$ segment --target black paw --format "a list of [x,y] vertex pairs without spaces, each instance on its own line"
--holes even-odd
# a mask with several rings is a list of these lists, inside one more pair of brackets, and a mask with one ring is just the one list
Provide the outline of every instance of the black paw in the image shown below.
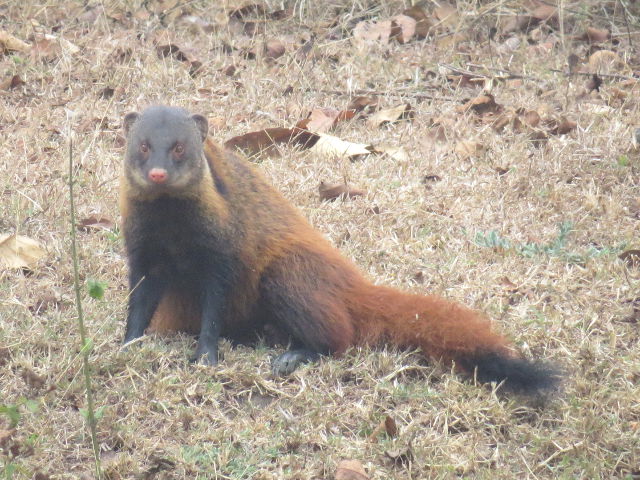
[[318,360],[320,354],[307,350],[300,349],[302,350],[290,350],[285,352],[273,360],[272,365],[272,373],[276,376],[284,376],[293,372],[299,366],[304,363]]
[[214,366],[218,364],[218,353],[217,348],[209,348],[199,345],[196,351],[194,356],[190,359],[192,363],[198,363],[202,365],[210,366]]

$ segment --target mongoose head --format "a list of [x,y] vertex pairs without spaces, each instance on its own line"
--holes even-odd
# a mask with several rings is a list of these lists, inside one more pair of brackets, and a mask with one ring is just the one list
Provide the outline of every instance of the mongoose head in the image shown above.
[[203,146],[208,130],[208,123],[205,117],[197,114],[193,115],[181,108],[165,106],[155,106],[145,109],[142,113],[134,112],[125,115],[123,126],[127,141],[127,147],[125,159],[125,172],[127,179],[136,189],[152,196],[171,195],[193,190],[193,186],[202,180],[206,165],[203,150]]

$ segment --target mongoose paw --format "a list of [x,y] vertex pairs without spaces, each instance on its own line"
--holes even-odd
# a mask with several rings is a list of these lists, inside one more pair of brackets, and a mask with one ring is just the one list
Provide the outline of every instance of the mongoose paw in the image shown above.
[[293,372],[299,365],[313,361],[315,361],[319,358],[319,354],[316,353],[309,350],[301,349],[296,350],[290,350],[283,353],[273,360],[272,365],[272,373],[276,376],[284,376]]

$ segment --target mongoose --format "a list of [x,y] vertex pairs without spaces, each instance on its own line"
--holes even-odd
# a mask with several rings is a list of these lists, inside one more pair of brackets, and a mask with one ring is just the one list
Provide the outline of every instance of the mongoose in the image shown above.
[[241,342],[266,332],[288,340],[292,348],[273,360],[275,374],[288,374],[300,364],[328,354],[340,354],[352,346],[390,344],[403,348],[419,348],[430,358],[454,363],[457,370],[485,382],[504,382],[505,388],[529,394],[552,387],[557,381],[556,370],[543,362],[527,360],[515,352],[506,339],[492,330],[488,319],[480,313],[435,295],[422,296],[372,284],[316,230],[299,213],[248,161],[216,145],[208,136],[207,119],[177,107],[153,106],[141,113],[130,113],[123,119],[127,143],[121,187],[121,209],[130,276],[130,292],[125,344],[143,335],[148,327],[153,331],[182,330],[199,334],[196,359],[211,366],[218,362],[218,342],[220,335]]

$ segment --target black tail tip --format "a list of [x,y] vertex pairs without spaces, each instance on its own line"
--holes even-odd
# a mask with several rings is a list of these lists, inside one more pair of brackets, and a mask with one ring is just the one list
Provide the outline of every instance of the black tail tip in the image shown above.
[[458,362],[468,372],[475,372],[476,379],[481,383],[502,382],[504,390],[514,393],[530,396],[550,393],[558,389],[561,377],[561,371],[556,367],[544,361],[534,361],[523,358],[511,357],[495,352],[484,352],[468,356]]

